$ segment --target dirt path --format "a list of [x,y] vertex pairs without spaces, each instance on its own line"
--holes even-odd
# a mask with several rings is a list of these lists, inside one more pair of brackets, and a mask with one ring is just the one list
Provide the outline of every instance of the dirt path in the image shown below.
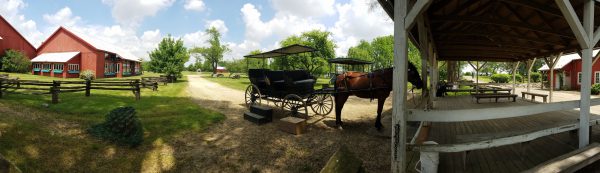
[[[368,172],[389,172],[390,141],[388,137],[372,134],[376,111],[376,102],[360,99],[350,99],[343,112],[345,125],[343,130],[333,128],[334,120],[333,111],[327,118],[312,119],[306,134],[296,136],[282,132],[277,127],[275,122],[259,126],[243,120],[243,112],[248,111],[243,104],[244,95],[242,91],[234,90],[206,80],[196,75],[190,75],[189,80],[189,91],[198,104],[206,108],[221,112],[226,115],[226,120],[212,126],[201,134],[189,134],[179,140],[185,147],[180,147],[177,158],[178,166],[182,171],[223,172],[318,172],[339,146],[346,145],[358,156],[363,159],[364,165]],[[391,101],[387,101],[384,113],[385,119],[389,119],[391,111]],[[282,118],[281,113],[276,113],[274,119]]]

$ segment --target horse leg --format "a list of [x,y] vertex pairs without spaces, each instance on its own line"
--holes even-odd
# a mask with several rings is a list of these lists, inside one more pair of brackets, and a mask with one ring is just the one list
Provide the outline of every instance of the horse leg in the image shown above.
[[383,92],[385,93],[378,94],[378,101],[377,116],[375,124],[375,128],[376,127],[378,131],[381,131],[382,127],[383,127],[381,122],[381,118],[383,107],[387,98],[389,97],[389,92]]
[[335,96],[335,100],[336,118],[336,125],[340,125],[340,127],[343,123],[341,119],[341,112],[343,107],[349,96],[349,94],[347,93],[337,93]]

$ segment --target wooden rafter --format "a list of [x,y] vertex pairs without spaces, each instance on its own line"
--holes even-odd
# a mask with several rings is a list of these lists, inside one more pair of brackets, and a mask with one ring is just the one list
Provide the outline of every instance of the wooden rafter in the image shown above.
[[522,0],[499,0],[504,2],[513,4],[529,8],[542,13],[553,16],[562,18],[563,16],[560,10],[552,8],[546,4],[541,4],[534,1]]
[[478,36],[484,38],[503,38],[515,40],[519,40],[538,43],[541,44],[563,44],[563,42],[558,41],[544,40],[536,38],[532,38],[527,36],[522,36],[503,34],[494,34],[482,32],[437,32],[435,36],[445,35],[464,36]]
[[545,33],[567,38],[573,38],[573,36],[569,34],[552,30],[545,29],[523,23],[498,20],[496,20],[484,17],[461,16],[435,16],[433,21],[431,20],[432,23],[439,22],[448,22],[471,23],[475,23],[489,25],[503,26],[507,27],[518,28],[524,29],[537,32]]

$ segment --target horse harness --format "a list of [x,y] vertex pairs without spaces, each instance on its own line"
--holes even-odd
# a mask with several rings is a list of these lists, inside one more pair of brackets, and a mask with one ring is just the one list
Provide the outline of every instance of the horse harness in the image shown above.
[[[348,86],[348,80],[351,79],[356,78],[360,78],[366,76],[369,82],[369,88],[365,90],[369,92],[371,101],[374,100],[374,96],[373,91],[377,89],[380,89],[387,88],[389,87],[375,88],[373,86],[373,78],[375,78],[376,77],[375,72],[368,72],[370,73],[366,73],[359,76],[348,76],[348,73],[344,73],[343,84],[344,82],[345,88],[345,92],[351,92],[350,88]],[[385,83],[385,78],[383,78],[382,79]],[[355,91],[361,91],[359,90],[352,90]]]

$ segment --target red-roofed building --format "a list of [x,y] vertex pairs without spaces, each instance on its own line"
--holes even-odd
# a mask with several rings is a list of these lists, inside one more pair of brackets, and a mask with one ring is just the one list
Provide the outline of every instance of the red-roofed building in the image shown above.
[[32,73],[36,75],[50,76],[67,78],[78,77],[80,72],[87,70],[91,70],[95,72],[97,78],[120,77],[136,75],[140,75],[140,60],[136,56],[121,48],[84,34],[70,31],[61,27],[51,35],[38,49],[37,57],[32,60]]
[[7,21],[0,15],[0,57],[4,56],[5,51],[11,49],[20,51],[24,53],[27,57],[32,58],[36,56],[36,50],[34,46],[30,43]]

